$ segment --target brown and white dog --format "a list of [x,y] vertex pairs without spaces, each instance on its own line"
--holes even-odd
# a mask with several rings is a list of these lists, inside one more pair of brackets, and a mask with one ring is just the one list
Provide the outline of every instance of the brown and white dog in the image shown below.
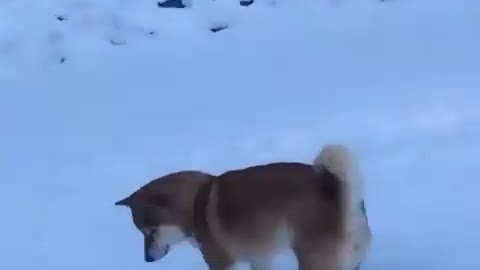
[[220,175],[213,175],[198,171],[183,171],[172,173],[151,181],[127,197],[114,204],[130,207],[134,225],[144,234],[144,245],[145,261],[150,262],[156,261],[166,256],[172,246],[190,238],[196,242],[210,270],[231,270],[237,262],[248,262],[253,270],[270,270],[272,266],[272,258],[276,253],[285,249],[292,249],[298,261],[299,270],[351,270],[357,267],[364,258],[371,242],[371,234],[364,206],[363,195],[357,167],[352,154],[347,148],[341,145],[326,145],[315,158],[312,164],[289,162],[281,162],[255,166],[226,172]]

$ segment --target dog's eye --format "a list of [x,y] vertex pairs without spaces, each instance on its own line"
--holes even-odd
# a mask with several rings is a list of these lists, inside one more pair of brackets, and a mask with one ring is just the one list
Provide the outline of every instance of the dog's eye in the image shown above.
[[144,228],[143,227],[142,232],[145,236],[151,237],[155,236],[157,229],[155,228]]
[[152,234],[152,230],[149,228],[144,228],[141,230],[143,234],[146,234],[144,235],[148,236]]
[[146,236],[148,237],[153,240],[154,240],[158,237],[157,232],[157,230],[155,229],[151,229],[150,232],[150,234]]

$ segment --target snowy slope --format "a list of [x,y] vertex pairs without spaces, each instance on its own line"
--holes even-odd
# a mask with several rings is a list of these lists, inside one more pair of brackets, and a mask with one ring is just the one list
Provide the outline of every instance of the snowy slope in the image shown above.
[[[374,236],[373,249],[363,269],[434,270],[480,269],[480,263],[475,257],[478,252],[480,213],[477,207],[479,134],[480,58],[480,2],[472,0],[388,0],[383,3],[373,0],[280,0],[273,6],[264,0],[247,8],[240,7],[235,0],[193,1],[188,9],[160,9],[154,0],[60,0],[42,1],[2,0],[0,4],[0,181],[2,216],[0,227],[0,251],[3,269],[33,270],[140,269],[206,269],[198,252],[187,245],[181,246],[162,261],[148,266],[143,261],[141,235],[133,229],[127,209],[112,206],[114,202],[151,178],[179,169],[201,169],[215,172],[269,161],[294,160],[309,162],[324,142],[344,142],[360,153],[366,184],[367,204]],[[296,264],[290,252],[278,257],[278,269],[294,269]],[[209,28],[227,25],[228,29],[213,34]]]

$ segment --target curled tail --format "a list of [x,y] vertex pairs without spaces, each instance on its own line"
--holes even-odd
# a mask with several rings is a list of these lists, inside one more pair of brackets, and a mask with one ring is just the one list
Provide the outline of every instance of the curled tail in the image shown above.
[[315,158],[313,163],[316,170],[320,171],[325,169],[336,176],[337,176],[340,181],[351,182],[356,181],[357,174],[356,170],[356,164],[354,164],[354,160],[353,155],[348,148],[340,144],[326,144],[320,152]]
[[[354,206],[362,201],[362,193],[357,165],[352,152],[344,146],[339,144],[326,144],[314,160],[313,165],[315,170],[323,182],[327,182],[333,198],[337,207],[337,222],[339,231],[346,244],[351,242],[353,210]],[[342,256],[342,261],[354,254],[349,253],[348,257]],[[352,246],[348,244],[345,246]]]
[[353,153],[346,147],[340,144],[326,144],[313,161],[313,166],[318,173],[323,173],[327,172],[334,176],[335,179],[341,187],[340,195],[342,200],[341,201],[347,205],[352,205],[360,202],[362,198],[361,183],[357,165]]

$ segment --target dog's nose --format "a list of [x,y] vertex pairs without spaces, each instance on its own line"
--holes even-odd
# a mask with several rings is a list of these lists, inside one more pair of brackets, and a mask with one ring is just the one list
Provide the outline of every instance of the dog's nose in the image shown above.
[[145,254],[145,261],[151,263],[149,262],[154,262],[155,260],[153,257],[148,254]]

